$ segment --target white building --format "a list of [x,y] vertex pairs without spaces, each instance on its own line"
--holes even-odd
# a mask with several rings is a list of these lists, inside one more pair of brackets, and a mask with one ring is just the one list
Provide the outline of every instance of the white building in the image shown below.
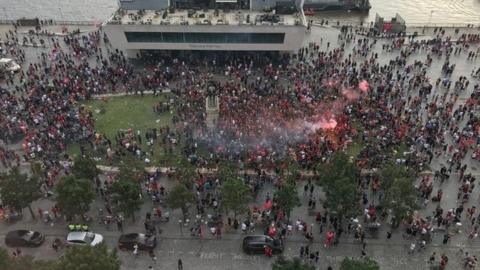
[[[128,57],[134,58],[143,50],[182,51],[267,51],[292,52],[299,49],[303,41],[306,31],[306,20],[301,7],[303,3],[287,2],[274,2],[277,0],[251,0],[247,3],[242,0],[121,0],[119,9],[104,25],[104,30],[113,45],[126,53]],[[181,9],[177,7],[184,7],[187,9]]]

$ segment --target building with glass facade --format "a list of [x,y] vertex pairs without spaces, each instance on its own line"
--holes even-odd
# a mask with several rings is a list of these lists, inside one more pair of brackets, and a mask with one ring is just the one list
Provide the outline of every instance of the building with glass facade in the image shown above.
[[202,50],[217,51],[267,51],[290,52],[297,50],[302,44],[306,30],[306,21],[303,13],[302,2],[267,0],[121,0],[119,9],[104,25],[104,30],[115,47],[121,49],[128,57],[135,58],[141,50],[188,51]]

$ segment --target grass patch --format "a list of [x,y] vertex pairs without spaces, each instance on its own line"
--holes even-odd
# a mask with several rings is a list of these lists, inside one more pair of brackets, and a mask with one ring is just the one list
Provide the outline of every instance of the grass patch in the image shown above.
[[[162,94],[158,96],[149,95],[135,96],[111,97],[104,100],[90,100],[80,103],[79,106],[84,106],[93,113],[93,117],[95,121],[95,131],[105,135],[115,144],[115,137],[118,131],[122,130],[126,131],[131,128],[136,134],[139,129],[143,141],[142,150],[149,150],[145,143],[145,133],[150,129],[168,126],[173,127],[172,119],[173,115],[169,111],[161,113],[154,112],[152,107],[160,102],[167,102],[170,97],[169,94]],[[147,154],[153,163],[170,163],[180,149],[176,149],[172,154],[167,154],[157,142],[154,146],[154,155]],[[70,143],[67,147],[67,154],[74,156],[80,155],[80,147],[78,143]],[[106,164],[105,160],[100,160],[98,164]]]
[[[105,135],[112,140],[119,130],[127,130],[131,128],[136,131],[140,130],[143,136],[147,130],[153,128],[165,127],[167,125],[172,125],[172,114],[165,112],[160,114],[153,111],[153,106],[159,102],[166,102],[169,96],[163,95],[158,96],[148,95],[142,96],[135,96],[113,97],[107,99],[106,101],[102,100],[91,100],[83,103],[93,114],[95,121],[95,130]],[[103,108],[105,113],[99,113]]]

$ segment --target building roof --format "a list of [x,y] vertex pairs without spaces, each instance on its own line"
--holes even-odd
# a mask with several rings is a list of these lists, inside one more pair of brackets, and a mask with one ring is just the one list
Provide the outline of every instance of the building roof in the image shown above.
[[220,10],[180,10],[176,9],[174,13],[170,13],[166,10],[120,10],[106,23],[111,24],[125,24],[136,25],[140,24],[163,25],[253,25],[283,25],[287,26],[302,25],[302,17],[301,13],[297,13],[289,15],[272,15],[274,14],[259,11],[243,10],[222,11]]

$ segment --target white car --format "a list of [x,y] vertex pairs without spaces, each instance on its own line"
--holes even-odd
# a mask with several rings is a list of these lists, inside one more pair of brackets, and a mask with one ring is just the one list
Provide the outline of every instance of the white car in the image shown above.
[[19,71],[21,68],[13,59],[7,58],[1,58],[0,61],[0,69],[2,69],[6,71],[13,72]]
[[95,246],[103,242],[103,237],[102,235],[90,232],[71,232],[67,235],[66,244],[69,245],[84,245]]

